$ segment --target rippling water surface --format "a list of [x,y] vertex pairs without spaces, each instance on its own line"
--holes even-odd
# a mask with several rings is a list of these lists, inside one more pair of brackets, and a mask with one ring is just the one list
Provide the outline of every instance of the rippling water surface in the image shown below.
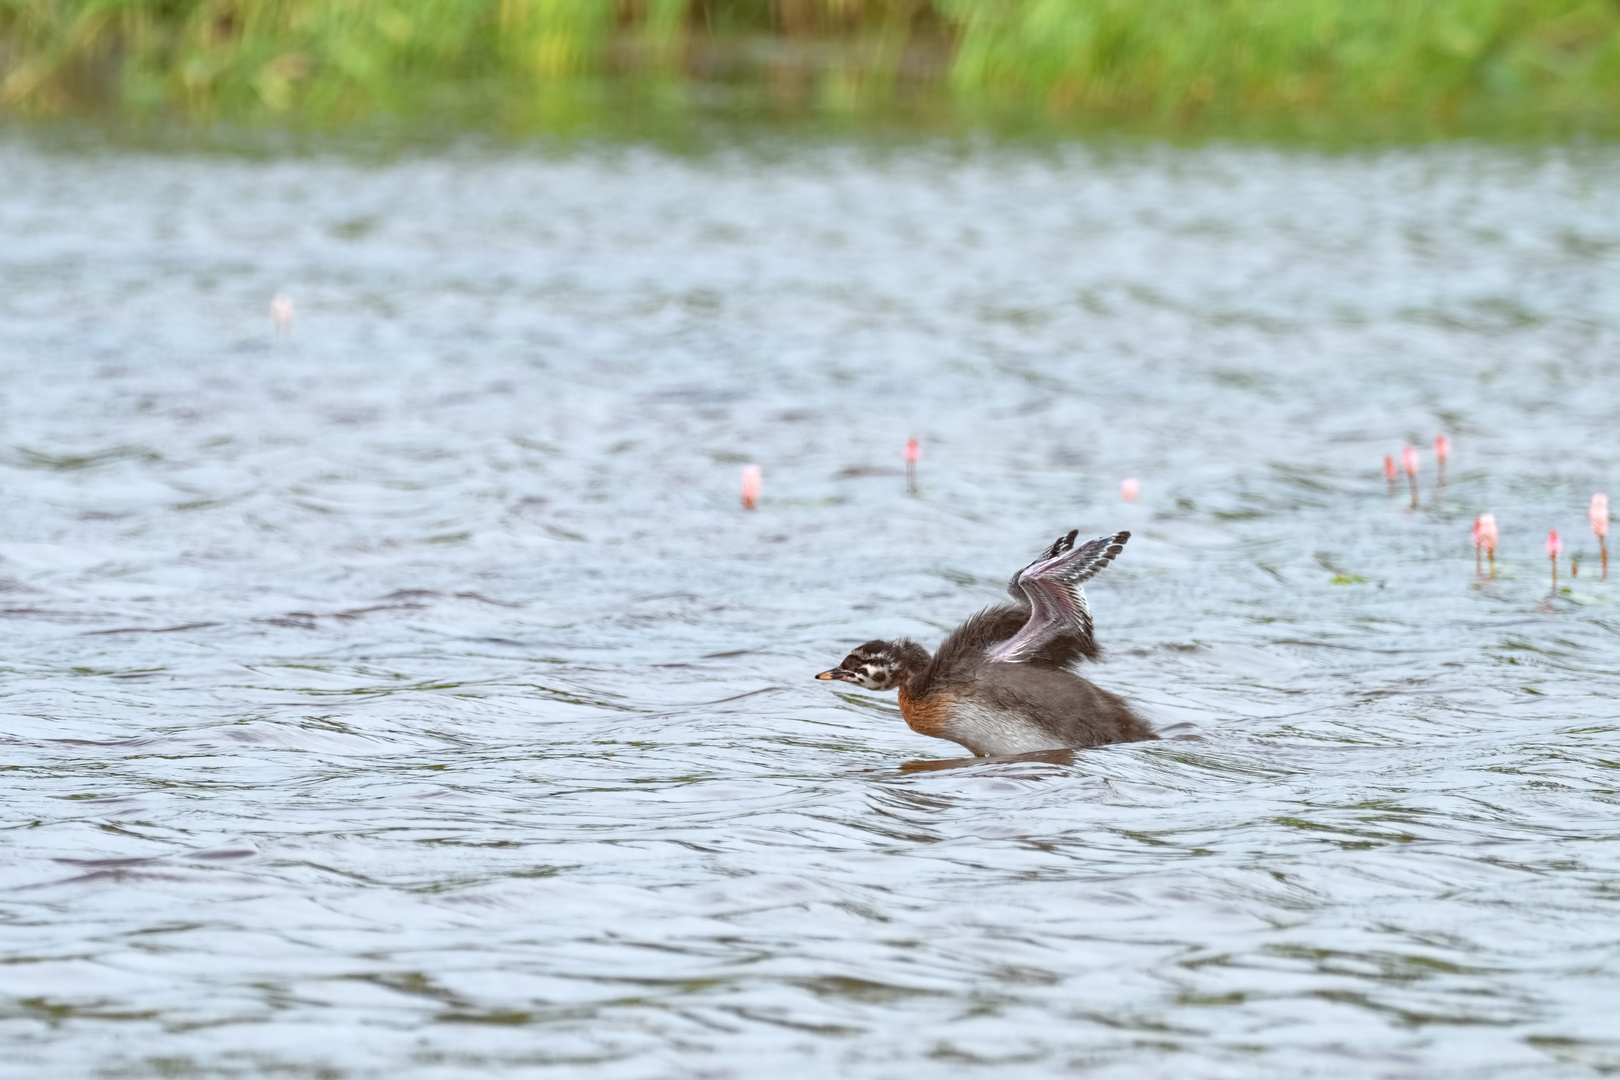
[[[53,150],[15,136],[0,144],[0,597],[4,840],[0,852],[0,1034],[10,1066],[32,1076],[1171,1077],[1578,1077],[1620,1071],[1620,580],[1600,581],[1584,506],[1595,489],[1620,497],[1620,154],[1451,148],[1336,156],[1245,149],[741,148],[687,158],[642,150],[451,152],[375,163]],[[1090,592],[1108,657],[1088,674],[1139,702],[1166,740],[1076,753],[1073,761],[939,764],[963,752],[905,729],[890,698],[810,680],[867,637],[908,634],[932,645],[1057,533],[1136,534]],[[1407,440],[1425,449],[1420,509],[1386,490],[1379,464]],[[1504,526],[1499,576],[1475,579],[1468,525],[1486,509]],[[1555,526],[1587,561],[1551,596],[1541,539]],[[765,472],[761,508],[740,510],[736,479],[748,461]],[[277,340],[266,312],[278,289],[298,304],[293,333]],[[922,439],[921,496],[905,498],[900,449]],[[1437,489],[1429,441],[1442,430],[1455,440],[1448,485]]]

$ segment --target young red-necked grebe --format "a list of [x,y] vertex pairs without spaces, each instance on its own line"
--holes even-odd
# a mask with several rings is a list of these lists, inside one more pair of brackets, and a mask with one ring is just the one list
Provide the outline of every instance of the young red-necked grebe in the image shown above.
[[817,679],[847,681],[877,691],[897,688],[901,714],[913,731],[959,743],[978,756],[1002,756],[1157,738],[1126,701],[1074,674],[1069,667],[1080,659],[1098,656],[1090,612],[1081,586],[1120,554],[1131,533],[1121,532],[1074,547],[1076,529],[1060,539],[1011,579],[1008,590],[1018,603],[999,605],[976,613],[949,635],[933,655],[911,640],[871,641],[856,648],[834,669],[817,674]]

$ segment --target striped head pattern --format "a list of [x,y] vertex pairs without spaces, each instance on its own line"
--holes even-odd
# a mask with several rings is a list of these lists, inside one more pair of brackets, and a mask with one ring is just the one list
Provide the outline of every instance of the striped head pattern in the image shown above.
[[923,652],[919,646],[907,641],[891,641],[873,640],[857,647],[835,668],[818,674],[816,679],[847,681],[871,690],[889,690],[898,686],[907,672],[912,650]]

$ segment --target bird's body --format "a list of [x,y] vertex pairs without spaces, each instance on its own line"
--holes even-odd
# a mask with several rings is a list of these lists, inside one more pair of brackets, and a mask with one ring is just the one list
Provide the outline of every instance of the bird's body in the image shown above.
[[1157,738],[1124,700],[1068,670],[1073,663],[1097,655],[1090,616],[1080,584],[1118,555],[1130,533],[1098,538],[1076,550],[1072,531],[1014,578],[1008,590],[1024,602],[1000,605],[978,612],[951,633],[933,655],[911,640],[873,641],[858,647],[837,667],[817,678],[850,681],[874,690],[898,689],[901,714],[913,731],[959,743],[978,756],[1002,756]]

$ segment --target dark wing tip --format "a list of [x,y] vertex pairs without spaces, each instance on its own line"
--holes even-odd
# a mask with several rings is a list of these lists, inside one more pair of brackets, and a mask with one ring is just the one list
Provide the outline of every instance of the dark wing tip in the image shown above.
[[1074,541],[1078,534],[1078,529],[1071,529],[1067,534],[1058,538],[1036,558],[1035,562],[1040,562],[1054,558],[1065,553],[1073,548]]

